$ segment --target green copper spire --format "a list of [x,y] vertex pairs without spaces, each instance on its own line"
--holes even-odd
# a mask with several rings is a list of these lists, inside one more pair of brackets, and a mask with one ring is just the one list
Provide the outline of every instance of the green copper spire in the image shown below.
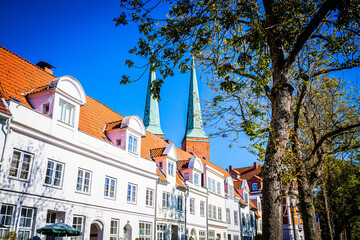
[[157,100],[153,98],[150,93],[151,83],[156,80],[156,76],[155,71],[150,70],[147,93],[146,97],[146,101],[144,113],[144,123],[145,129],[152,133],[152,134],[159,135],[164,135],[164,134],[161,129],[160,124],[159,109]]
[[189,97],[188,101],[187,124],[186,129],[186,133],[185,137],[204,138],[208,138],[204,131],[201,110],[197,82],[195,64],[194,58],[192,58],[191,74],[190,85]]

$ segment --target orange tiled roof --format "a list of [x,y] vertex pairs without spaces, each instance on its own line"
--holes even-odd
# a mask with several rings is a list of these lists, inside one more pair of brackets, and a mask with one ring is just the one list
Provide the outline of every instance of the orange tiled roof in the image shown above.
[[258,212],[259,211],[255,211],[255,214],[257,218],[260,218],[261,217]]
[[184,179],[178,171],[176,171],[176,182],[178,185],[179,186],[185,188],[186,188],[186,187],[183,181],[184,181]]
[[163,174],[163,172],[162,174],[158,168],[156,168],[156,174],[160,177],[158,178],[166,182],[167,182],[167,180]]
[[253,202],[249,199],[250,206],[255,209],[257,209],[257,208]]
[[123,120],[120,120],[112,122],[106,124],[105,131],[106,133],[106,131],[110,131],[115,129],[119,129],[121,125],[122,121]]
[[179,160],[181,161],[177,161],[177,166],[180,171],[184,169],[188,169],[189,164],[190,160]]
[[210,166],[224,174],[224,177],[231,177],[231,175],[224,169],[204,159],[202,159],[202,163],[205,165],[206,164]]
[[151,157],[153,158],[163,156],[163,153],[166,147],[163,147],[159,148],[155,148],[150,150]]

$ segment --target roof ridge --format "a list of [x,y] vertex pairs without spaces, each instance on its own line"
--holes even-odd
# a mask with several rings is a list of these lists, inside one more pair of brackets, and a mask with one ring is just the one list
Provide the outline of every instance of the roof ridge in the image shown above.
[[0,45],[0,49],[1,48],[10,53],[21,59],[26,62],[29,63],[34,66],[41,70],[49,75],[56,77],[55,75],[51,74],[43,69],[39,67],[35,64],[34,64],[27,60],[15,53]]

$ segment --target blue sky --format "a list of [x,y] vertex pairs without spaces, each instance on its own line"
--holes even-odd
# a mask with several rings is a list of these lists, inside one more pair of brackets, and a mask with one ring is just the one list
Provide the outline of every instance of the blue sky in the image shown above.
[[[112,19],[120,14],[120,0],[96,1],[92,0],[84,1],[51,0],[45,1],[36,0],[30,1],[16,1],[0,0],[0,45],[6,48],[34,64],[40,61],[45,61],[56,67],[54,71],[54,76],[70,75],[79,80],[85,89],[86,94],[107,105],[124,116],[135,115],[143,116],[148,76],[148,72],[138,81],[126,86],[121,86],[119,83],[123,74],[129,75],[134,79],[140,76],[142,72],[135,69],[129,69],[124,65],[125,60],[130,58],[140,65],[145,62],[131,55],[126,51],[135,45],[139,36],[136,26],[116,27]],[[177,73],[173,78],[167,79],[161,91],[160,113],[162,130],[165,134],[165,138],[174,142],[176,146],[181,147],[181,142],[185,132],[187,104],[190,73],[182,74]],[[210,142],[211,154],[211,161],[224,168],[230,165],[237,167],[252,165],[256,158],[245,150],[235,147],[229,149],[230,139],[212,138]],[[200,98],[205,101],[211,93],[198,70],[197,75],[199,83]],[[240,144],[248,143],[247,137],[240,138]],[[210,132],[209,128],[204,131]]]

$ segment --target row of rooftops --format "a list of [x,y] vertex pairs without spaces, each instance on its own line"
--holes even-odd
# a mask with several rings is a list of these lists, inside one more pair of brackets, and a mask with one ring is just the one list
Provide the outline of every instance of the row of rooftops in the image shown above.
[[[7,108],[3,99],[8,100],[12,99],[17,101],[28,108],[33,108],[27,99],[29,95],[41,92],[49,89],[51,84],[56,77],[52,75],[52,71],[38,67],[8,50],[0,46],[0,113],[11,116],[10,112]],[[106,131],[110,131],[121,127],[124,117],[98,101],[86,95],[86,105],[81,106],[80,110],[79,125],[79,130],[87,134],[103,141],[107,141]],[[171,142],[162,139],[146,131],[146,136],[142,137],[140,156],[146,159],[155,159],[167,158],[164,154],[164,150]],[[225,177],[231,177],[230,173],[233,171],[239,174],[240,178],[233,179],[235,187],[237,181],[241,185],[242,179],[247,179],[251,175],[259,175],[253,173],[250,168],[242,168],[234,169],[230,166],[229,172],[226,170],[212,163],[207,159],[201,158],[202,163],[207,165],[222,173]],[[179,159],[177,163],[176,182],[180,187],[186,188],[185,179],[181,174],[181,170],[188,168],[189,160],[195,156],[176,147],[176,149]],[[162,181],[166,181],[166,175],[157,168],[156,173]],[[241,199],[242,204],[246,204],[243,199],[242,192],[234,191],[234,195]],[[254,209],[257,209],[253,202],[249,199],[250,206]],[[260,171],[258,167],[254,171]]]

